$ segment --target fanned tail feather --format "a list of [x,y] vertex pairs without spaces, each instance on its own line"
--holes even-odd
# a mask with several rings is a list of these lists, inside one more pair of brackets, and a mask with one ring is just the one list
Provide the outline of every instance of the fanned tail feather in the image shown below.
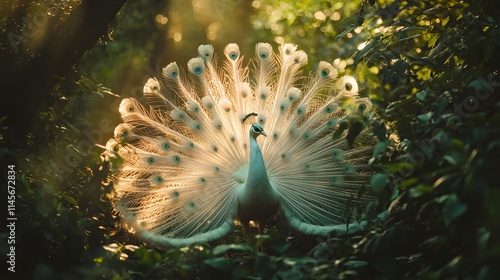
[[[351,76],[337,80],[337,72],[330,63],[322,61],[313,75],[305,79],[301,75],[301,67],[307,64],[307,55],[290,44],[283,44],[276,55],[268,43],[260,43],[256,45],[252,72],[242,65],[243,58],[237,44],[229,44],[224,50],[225,59],[222,72],[217,69],[213,47],[209,45],[201,45],[198,49],[199,56],[188,61],[186,78],[174,61],[162,70],[164,82],[151,77],[144,86],[144,94],[150,107],[146,108],[133,98],[124,99],[119,107],[123,122],[115,130],[115,137],[107,143],[108,154],[120,160],[115,161],[116,175],[114,205],[128,226],[146,241],[159,246],[180,246],[217,239],[231,231],[237,208],[237,191],[244,183],[248,170],[248,128],[252,122],[244,121],[248,114],[255,112],[258,116],[249,118],[264,127],[269,137],[259,139],[270,182],[280,195],[281,208],[293,227],[307,234],[326,234],[332,231],[344,232],[362,228],[365,223],[353,221],[344,214],[347,203],[361,203],[371,200],[370,196],[358,197],[359,188],[367,182],[371,175],[366,166],[372,149],[371,144],[359,147],[350,147],[344,138],[332,139],[332,135],[339,123],[352,114],[365,114],[372,108],[369,99],[357,97],[358,86]],[[178,98],[168,98],[171,92]],[[369,134],[364,129],[361,138]]]

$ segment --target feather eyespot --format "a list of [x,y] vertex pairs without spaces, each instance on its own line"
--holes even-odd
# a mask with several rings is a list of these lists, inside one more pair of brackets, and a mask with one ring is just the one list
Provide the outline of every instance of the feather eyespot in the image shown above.
[[154,178],[154,182],[160,184],[163,182],[163,178],[160,176],[155,176]]
[[180,195],[181,194],[177,191],[173,191],[171,194],[171,197],[174,198],[178,198]]
[[351,91],[353,87],[351,83],[346,83],[345,86],[345,90],[350,91]]

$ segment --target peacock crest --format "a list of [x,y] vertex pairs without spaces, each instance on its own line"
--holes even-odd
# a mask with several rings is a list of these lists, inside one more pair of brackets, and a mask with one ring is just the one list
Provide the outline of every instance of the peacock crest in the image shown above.
[[[115,182],[114,205],[125,223],[143,240],[157,246],[180,246],[217,239],[229,233],[233,229],[235,219],[240,221],[247,233],[250,221],[254,221],[261,232],[268,219],[281,210],[293,228],[307,234],[325,235],[333,231],[342,233],[361,229],[365,222],[357,222],[344,215],[347,203],[365,203],[372,200],[370,195],[357,195],[371,177],[367,163],[373,147],[368,144],[353,147],[344,137],[332,138],[333,134],[343,122],[354,116],[365,116],[370,110],[371,104],[368,98],[358,98],[358,86],[354,78],[346,76],[339,79],[336,69],[328,62],[322,61],[315,72],[304,77],[301,68],[307,64],[307,54],[291,44],[282,44],[276,54],[270,44],[260,43],[255,46],[255,57],[249,67],[244,67],[238,44],[228,44],[224,50],[225,59],[222,68],[217,67],[212,45],[201,45],[198,49],[198,56],[187,63],[187,77],[174,61],[162,69],[163,79],[150,78],[143,87],[148,107],[143,106],[134,98],[122,99],[119,109],[123,122],[116,127],[113,138],[107,142],[107,153],[112,159]],[[370,138],[364,129],[358,137]]]

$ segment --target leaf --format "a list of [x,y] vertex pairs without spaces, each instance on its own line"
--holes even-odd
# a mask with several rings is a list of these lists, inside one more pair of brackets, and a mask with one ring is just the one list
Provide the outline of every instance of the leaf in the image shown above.
[[61,195],[63,199],[70,203],[71,204],[77,206],[78,204],[77,200],[76,200],[72,197],[64,193],[61,194]]
[[285,252],[292,244],[293,243],[288,242],[285,242],[277,244],[272,244],[272,248],[276,251],[281,254]]
[[439,37],[439,34],[437,33],[435,33],[431,35],[429,39],[427,44],[429,48],[434,46],[436,42]]
[[387,185],[388,179],[387,175],[378,173],[380,174],[374,174],[371,178],[370,182],[373,191],[378,193],[379,192]]
[[354,57],[354,65],[357,65],[361,60],[363,58],[371,51],[377,46],[378,46],[380,42],[377,40],[375,40],[367,43],[364,48],[359,51],[357,51]]
[[335,40],[339,40],[346,35],[351,32],[357,27],[358,27],[358,24],[352,24],[350,25],[340,33],[336,36]]
[[368,262],[364,261],[356,260],[349,260],[344,263],[344,265],[350,268],[357,268],[364,267],[368,265]]
[[427,96],[428,92],[426,90],[422,90],[424,91],[421,91],[417,93],[416,94],[416,98],[421,101],[424,101]]
[[419,180],[419,179],[415,177],[411,177],[413,178],[410,178],[404,181],[399,185],[401,189],[404,189],[411,186],[415,185]]
[[424,114],[422,114],[417,116],[417,119],[423,122],[428,122],[432,117],[434,113],[432,112],[428,112]]
[[386,141],[381,141],[375,144],[373,152],[373,157],[375,158],[380,154],[386,150],[389,143],[389,140],[384,140]]
[[447,17],[446,18],[442,20],[442,24],[440,25],[444,26],[449,22],[450,18],[449,16]]
[[215,256],[216,255],[222,254],[230,250],[238,250],[248,252],[253,252],[254,250],[251,246],[243,244],[221,244],[223,245],[219,245],[212,250],[212,252]]
[[430,193],[434,190],[433,186],[426,185],[422,184],[410,189],[410,196],[414,198],[421,196],[421,195]]
[[209,259],[205,260],[204,263],[212,267],[223,271],[227,271],[230,270],[230,260],[223,257],[217,257],[219,258]]
[[458,195],[454,194],[450,194],[452,195],[447,195],[442,197],[440,200],[445,201],[444,214],[443,218],[446,226],[448,226],[455,220],[463,214],[468,209],[467,205],[459,201]]
[[384,171],[395,174],[396,173],[401,173],[405,174],[409,171],[414,169],[414,165],[409,162],[401,162],[397,163],[391,163],[383,164],[382,166],[384,170]]

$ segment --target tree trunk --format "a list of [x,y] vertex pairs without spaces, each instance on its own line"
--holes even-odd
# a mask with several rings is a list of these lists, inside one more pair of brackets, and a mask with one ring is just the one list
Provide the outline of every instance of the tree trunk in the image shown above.
[[[35,52],[30,60],[22,62],[15,59],[7,59],[8,63],[2,65],[2,98],[0,105],[2,116],[8,116],[5,125],[13,128],[8,131],[13,135],[3,135],[10,138],[6,140],[18,147],[22,146],[31,127],[34,118],[42,105],[51,106],[54,101],[52,90],[59,80],[71,72],[73,67],[82,57],[99,39],[107,34],[109,24],[127,0],[82,0],[81,4],[74,9],[64,22],[48,21],[46,28],[49,30],[41,45]],[[25,53],[25,58],[29,57]]]

